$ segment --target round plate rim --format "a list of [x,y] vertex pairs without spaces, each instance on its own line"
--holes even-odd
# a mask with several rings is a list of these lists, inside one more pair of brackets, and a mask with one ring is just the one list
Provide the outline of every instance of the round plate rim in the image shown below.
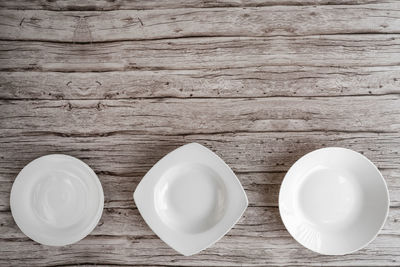
[[[72,244],[77,242],[81,240],[91,233],[97,225],[100,220],[102,216],[104,205],[104,192],[100,181],[97,175],[90,166],[83,161],[73,156],[68,155],[64,154],[59,154],[50,154],[44,155],[34,159],[24,166],[20,171],[16,177],[13,183],[10,194],[10,207],[12,216],[19,229],[28,237],[38,243],[49,246],[63,246]],[[99,195],[99,203],[97,211],[95,216],[93,216],[92,222],[81,233],[64,240],[54,240],[50,241],[45,238],[32,237],[31,232],[33,232],[28,230],[23,226],[22,226],[21,222],[14,217],[13,212],[16,208],[14,202],[16,197],[15,194],[15,183],[18,179],[22,179],[21,176],[22,171],[29,166],[40,163],[43,159],[55,157],[63,158],[75,161],[79,166],[81,168],[86,168],[89,173],[95,178],[94,180],[96,184]]]

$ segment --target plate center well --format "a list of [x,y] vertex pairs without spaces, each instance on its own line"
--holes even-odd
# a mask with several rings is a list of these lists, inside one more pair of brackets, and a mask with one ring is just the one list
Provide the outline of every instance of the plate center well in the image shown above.
[[156,186],[155,195],[155,208],[160,217],[167,225],[175,230],[193,234],[203,232],[211,228],[218,223],[224,214],[226,202],[226,192],[225,187],[221,178],[215,171],[206,165],[192,163],[190,164],[185,164],[174,167],[165,173]]
[[38,217],[44,222],[49,225],[56,228],[61,228],[68,227],[78,222],[84,214],[86,206],[86,197],[85,186],[80,179],[71,173],[63,171],[54,171],[48,173],[40,179],[33,189],[32,194],[32,201],[33,209]]
[[305,218],[312,223],[321,227],[340,228],[352,222],[359,213],[361,206],[361,192],[358,184],[356,183],[351,174],[328,168],[321,168],[314,169],[305,175],[299,188],[297,198],[300,211]]

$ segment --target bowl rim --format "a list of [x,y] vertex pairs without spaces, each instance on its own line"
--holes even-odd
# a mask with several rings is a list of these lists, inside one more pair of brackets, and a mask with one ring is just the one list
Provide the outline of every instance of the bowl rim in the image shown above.
[[[384,226],[387,220],[390,208],[390,198],[388,186],[386,181],[376,165],[372,161],[362,154],[358,152],[348,148],[332,146],[333,147],[325,147],[314,150],[305,154],[296,161],[289,169],[285,175],[282,181],[280,188],[278,200],[279,204],[279,213],[283,223],[285,227],[291,236],[300,244],[310,250],[316,253],[324,255],[344,255],[353,253],[366,247],[373,241],[375,240]],[[385,193],[387,198],[387,203],[385,212],[385,216],[380,226],[376,231],[374,235],[369,239],[369,241],[361,245],[356,248],[346,252],[342,253],[323,253],[314,249],[308,247],[298,240],[296,236],[292,234],[291,230],[289,230],[286,218],[282,211],[282,207],[281,203],[282,193],[284,190],[285,183],[284,182],[286,178],[290,174],[294,167],[301,163],[302,160],[311,155],[323,151],[328,151],[331,150],[340,150],[346,153],[354,153],[361,157],[366,163],[373,167],[376,172],[383,183]]]

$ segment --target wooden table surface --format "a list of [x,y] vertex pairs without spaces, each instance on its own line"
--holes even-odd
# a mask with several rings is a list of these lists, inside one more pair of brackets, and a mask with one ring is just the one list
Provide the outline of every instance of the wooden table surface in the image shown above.
[[[276,265],[341,266],[400,265],[400,1],[344,0],[218,0],[124,1],[4,0],[0,5],[0,265],[61,266],[80,264],[112,265],[235,266]],[[283,226],[278,209],[279,188],[286,171],[299,157],[315,149],[328,146],[343,146],[363,153],[379,167],[389,186],[391,205],[388,219],[379,236],[365,248],[355,253],[342,256],[323,256],[305,249],[292,238]],[[189,142],[197,142],[210,148],[223,158],[238,176],[248,196],[249,206],[236,226],[216,244],[194,256],[184,257],[167,246],[150,230],[140,215],[132,199],[132,194],[144,174],[169,151]],[[9,198],[12,184],[19,171],[34,158],[51,153],[65,153],[82,159],[94,169],[103,185],[105,197],[104,212],[99,224],[89,236],[75,244],[63,247],[48,247],[33,242],[20,231],[11,216]]]

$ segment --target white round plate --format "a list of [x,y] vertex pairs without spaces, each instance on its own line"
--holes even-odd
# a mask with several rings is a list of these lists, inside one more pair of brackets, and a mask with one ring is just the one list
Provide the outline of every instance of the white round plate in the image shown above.
[[375,238],[385,222],[389,209],[389,195],[386,183],[376,166],[364,156],[354,151],[343,148],[331,147],[316,150],[300,158],[289,170],[282,183],[279,196],[279,209],[284,224],[291,235],[301,244],[307,248],[318,253],[329,255],[340,255],[354,252],[366,246]]
[[16,178],[12,187],[10,199],[11,211],[16,223],[23,233],[35,241],[44,245],[61,246],[75,243],[89,234],[95,227],[99,221],[103,211],[104,199],[102,186],[97,176],[89,166],[80,160],[70,156],[58,154],[54,154],[37,158],[24,167]]

